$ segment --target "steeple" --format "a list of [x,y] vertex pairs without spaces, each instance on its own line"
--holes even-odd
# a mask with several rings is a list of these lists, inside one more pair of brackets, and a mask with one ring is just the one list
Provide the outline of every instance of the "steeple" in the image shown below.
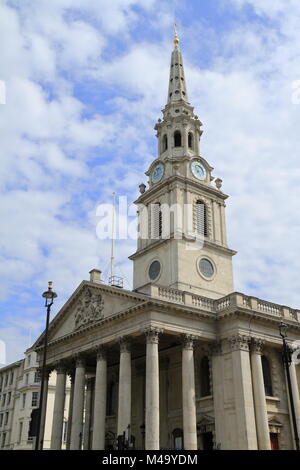
[[194,109],[188,101],[188,97],[184,71],[182,54],[179,48],[179,39],[175,25],[174,47],[171,58],[169,84],[167,104],[162,111],[163,115],[163,120],[159,119],[155,127],[157,131],[158,143],[158,157],[167,158],[190,158],[198,156],[200,151],[199,143],[202,132],[200,128],[202,124],[198,118],[194,113]]
[[181,52],[179,48],[179,39],[176,27],[174,24],[175,33],[174,38],[174,49],[171,56],[170,75],[168,97],[167,104],[169,105],[173,103],[177,104],[182,100],[188,103],[188,98],[184,73],[183,60]]
[[225,215],[225,201],[228,196],[221,191],[221,180],[212,176],[213,169],[201,154],[200,143],[202,123],[194,113],[194,109],[188,101],[182,54],[179,48],[179,38],[175,27],[174,46],[171,58],[168,99],[166,105],[162,111],[163,117],[157,121],[155,127],[158,145],[157,155],[145,174],[148,178],[148,189],[145,184],[140,184],[140,195],[136,203],[138,207],[140,234],[136,253],[130,257],[134,262],[134,288],[146,292],[150,284],[154,283],[164,288],[171,288],[202,295],[215,299],[233,292],[232,256],[236,253],[227,247]]

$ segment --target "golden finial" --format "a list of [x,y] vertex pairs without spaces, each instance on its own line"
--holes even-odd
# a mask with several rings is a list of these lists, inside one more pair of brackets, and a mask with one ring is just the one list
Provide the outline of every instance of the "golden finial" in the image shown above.
[[174,44],[176,49],[178,49],[179,39],[177,28],[177,24],[174,24]]
[[48,281],[48,288],[49,290],[53,288],[52,287],[53,282],[52,281]]

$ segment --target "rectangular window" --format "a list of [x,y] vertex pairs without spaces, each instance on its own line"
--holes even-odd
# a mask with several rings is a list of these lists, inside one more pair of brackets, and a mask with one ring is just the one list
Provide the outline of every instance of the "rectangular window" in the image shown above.
[[9,405],[11,400],[11,392],[9,392],[7,396],[7,405]]
[[0,427],[2,427],[3,423],[3,413],[1,413],[0,416]]
[[9,385],[8,384],[8,376],[9,378],[8,374],[8,372],[5,377],[5,386]]
[[2,434],[1,447],[4,448],[6,439],[6,433],[4,433]]
[[40,373],[38,370],[36,373],[35,371],[34,382],[36,383],[40,382],[41,378]]
[[19,425],[19,430],[18,443],[21,443],[22,437],[23,426],[23,422],[20,422]]
[[14,372],[11,372],[10,381],[10,385],[14,384],[13,383],[14,376]]
[[9,412],[6,412],[5,414],[5,418],[4,425],[6,426],[8,424]]
[[38,406],[38,392],[32,392],[32,407],[34,407]]
[[25,384],[28,385],[29,381],[29,374],[27,373],[25,377]]
[[4,407],[5,406],[6,394],[3,394],[2,399],[2,407]]
[[23,393],[22,398],[22,408],[25,408],[26,400],[26,393]]

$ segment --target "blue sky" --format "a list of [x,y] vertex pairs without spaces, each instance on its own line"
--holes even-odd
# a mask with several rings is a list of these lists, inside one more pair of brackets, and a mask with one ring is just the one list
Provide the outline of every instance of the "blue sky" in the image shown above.
[[[1,200],[0,253],[1,257],[0,318],[0,340],[6,341],[8,362],[18,359],[44,327],[44,312],[41,294],[51,279],[59,296],[53,310],[53,316],[81,281],[88,278],[88,271],[97,266],[108,276],[110,242],[97,239],[96,206],[109,201],[113,190],[133,201],[138,193],[138,184],[148,181],[144,173],[156,155],[156,140],[153,128],[166,101],[169,67],[174,22],[178,24],[190,102],[203,123],[201,153],[215,169],[214,176],[223,178],[223,190],[230,195],[227,205],[227,223],[230,247],[239,251],[234,260],[235,289],[268,300],[296,307],[300,305],[298,252],[300,247],[299,190],[299,128],[300,106],[293,101],[293,86],[300,77],[300,4],[298,0],[182,0],[178,1],[166,0],[67,0],[6,1],[0,4],[1,79],[6,83],[6,104],[0,105],[1,160],[0,182]],[[132,267],[127,258],[135,249],[135,240],[125,240],[117,244],[118,271],[126,277],[126,287],[130,288]]]

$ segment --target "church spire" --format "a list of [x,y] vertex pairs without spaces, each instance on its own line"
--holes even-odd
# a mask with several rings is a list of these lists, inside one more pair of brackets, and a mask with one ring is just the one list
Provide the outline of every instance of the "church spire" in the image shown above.
[[177,29],[177,25],[174,25],[174,49],[171,56],[170,75],[168,97],[168,105],[173,104],[177,104],[181,101],[188,103],[188,98],[185,79],[183,63],[182,55],[179,48],[179,39]]

